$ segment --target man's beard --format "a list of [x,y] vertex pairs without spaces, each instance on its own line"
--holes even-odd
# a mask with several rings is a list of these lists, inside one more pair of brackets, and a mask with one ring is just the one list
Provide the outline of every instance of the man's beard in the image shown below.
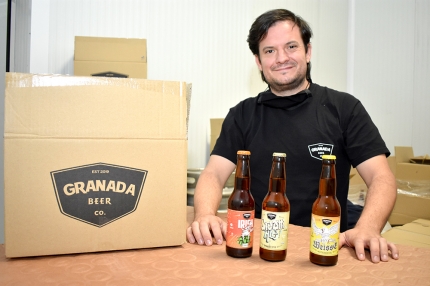
[[305,72],[301,72],[297,73],[295,77],[281,81],[277,80],[273,78],[268,79],[266,76],[265,79],[272,91],[279,93],[280,93],[297,89],[303,84],[306,79],[306,70]]

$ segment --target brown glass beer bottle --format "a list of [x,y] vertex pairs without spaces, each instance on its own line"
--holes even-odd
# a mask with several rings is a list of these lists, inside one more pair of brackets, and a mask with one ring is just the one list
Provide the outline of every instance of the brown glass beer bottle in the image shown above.
[[287,253],[288,227],[290,214],[290,204],[286,194],[286,169],[285,165],[286,157],[286,153],[273,153],[271,173],[270,172],[269,187],[268,192],[264,199],[262,204],[261,225],[260,248],[259,250],[260,258],[270,261],[281,261],[285,260]]
[[227,219],[226,253],[230,256],[240,258],[252,256],[253,246],[254,222],[255,210],[255,202],[250,190],[250,151],[237,151],[237,164],[236,168],[234,188],[228,200]]
[[340,205],[336,197],[336,171],[335,166],[336,156],[332,155],[322,155],[322,169],[320,177],[319,190],[319,194],[312,208],[311,228],[310,249],[310,261],[316,264],[329,266],[332,265],[336,265],[338,260],[340,224],[340,218],[341,210]]

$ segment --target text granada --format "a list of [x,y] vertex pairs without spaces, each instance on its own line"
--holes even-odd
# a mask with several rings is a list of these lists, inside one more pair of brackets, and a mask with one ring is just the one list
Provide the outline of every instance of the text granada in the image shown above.
[[108,182],[105,180],[89,180],[86,182],[78,182],[67,184],[64,186],[63,190],[66,195],[69,196],[81,193],[86,194],[90,192],[94,192],[101,191],[107,192],[111,191],[112,192],[128,194],[134,196],[135,194],[135,185],[133,184],[127,185],[125,182],[109,180]]

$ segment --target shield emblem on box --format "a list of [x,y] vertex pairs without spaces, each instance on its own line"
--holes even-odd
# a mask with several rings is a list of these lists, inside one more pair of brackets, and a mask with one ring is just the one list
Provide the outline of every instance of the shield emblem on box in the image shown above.
[[62,214],[78,220],[98,227],[102,227],[131,213],[136,210],[144,185],[148,171],[133,168],[103,163],[97,163],[59,170],[51,172],[51,177],[60,211]]

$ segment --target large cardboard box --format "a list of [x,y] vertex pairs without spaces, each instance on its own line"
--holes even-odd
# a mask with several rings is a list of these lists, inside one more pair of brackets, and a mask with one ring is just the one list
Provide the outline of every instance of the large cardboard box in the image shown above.
[[74,68],[74,75],[87,76],[125,77],[132,78],[147,78],[147,56],[146,39],[126,38],[82,37],[84,36],[75,36],[75,43]]
[[413,221],[420,218],[425,219],[430,219],[430,165],[411,163],[411,159],[415,158],[412,147],[395,146],[396,169],[395,173],[398,191],[396,203],[389,219],[390,225],[402,225]]
[[430,220],[418,219],[413,221],[402,226],[398,226],[393,228],[382,234],[382,236],[393,243],[409,245],[417,247],[430,248]]
[[182,245],[185,241],[186,233],[187,123],[188,117],[190,86],[182,82],[94,77],[84,77],[6,73],[4,150],[5,210],[5,251],[7,257],[32,256]]

